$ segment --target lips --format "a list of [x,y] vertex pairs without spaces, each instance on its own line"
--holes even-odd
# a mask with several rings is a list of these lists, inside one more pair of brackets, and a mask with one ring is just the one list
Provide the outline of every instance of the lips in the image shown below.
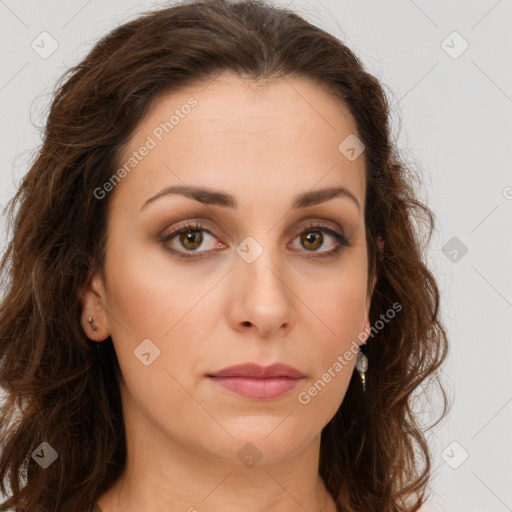
[[254,363],[249,363],[245,364],[232,366],[211,374],[208,376],[215,377],[241,377],[264,378],[278,377],[303,378],[304,376],[300,371],[293,367],[285,364],[279,363],[264,367]]
[[208,375],[209,380],[225,389],[238,395],[247,398],[260,400],[275,399],[291,392],[305,376],[305,375],[295,368],[285,364],[279,363],[264,367],[254,363],[248,363],[246,364],[232,366]]

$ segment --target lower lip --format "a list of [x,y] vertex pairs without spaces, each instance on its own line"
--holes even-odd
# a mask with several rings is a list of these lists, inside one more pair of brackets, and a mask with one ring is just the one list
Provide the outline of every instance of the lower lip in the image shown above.
[[226,389],[246,398],[262,400],[267,400],[277,398],[290,392],[297,387],[302,378],[279,377],[263,378],[237,377],[209,377],[209,379],[218,385]]

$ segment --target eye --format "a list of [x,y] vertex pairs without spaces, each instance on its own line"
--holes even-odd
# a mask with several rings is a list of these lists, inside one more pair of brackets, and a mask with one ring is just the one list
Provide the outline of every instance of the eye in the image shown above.
[[[160,238],[166,250],[181,258],[202,258],[202,253],[211,252],[207,250],[200,251],[199,249],[208,238],[211,238],[210,247],[213,249],[221,244],[215,237],[212,232],[203,225],[197,221],[194,223],[188,222],[176,228],[169,233],[164,232]],[[307,253],[320,253],[304,256],[308,258],[322,258],[333,257],[337,254],[345,247],[350,247],[351,245],[347,238],[342,233],[323,224],[316,223],[312,223],[304,229],[294,239],[299,239],[300,244],[305,248]],[[318,251],[325,244],[325,233],[334,241],[334,248],[326,251]],[[177,239],[174,244],[169,244],[173,239]],[[179,244],[181,247],[177,249],[175,244]],[[206,238],[203,233],[207,234]]]
[[[187,254],[187,252],[195,252],[200,253],[206,251],[198,251],[205,238],[202,233],[206,233],[209,235],[206,238],[211,237],[214,241],[216,240],[212,233],[203,225],[196,221],[195,224],[188,222],[180,226],[169,233],[164,233],[161,237],[161,241],[167,250],[179,257],[184,258],[193,258],[202,257],[191,254]],[[181,247],[186,249],[186,252],[169,246],[168,242],[174,240],[172,239],[176,238]],[[219,244],[212,243],[212,247]]]
[[[309,253],[313,252],[314,254],[308,254],[304,257],[311,258],[324,258],[333,257],[339,253],[340,253],[343,247],[350,247],[351,245],[348,239],[341,233],[325,224],[317,223],[311,223],[298,236],[300,244],[307,249]],[[334,248],[326,251],[317,251],[324,244],[325,240],[324,234],[327,234],[334,242]],[[321,254],[315,254],[319,252]]]

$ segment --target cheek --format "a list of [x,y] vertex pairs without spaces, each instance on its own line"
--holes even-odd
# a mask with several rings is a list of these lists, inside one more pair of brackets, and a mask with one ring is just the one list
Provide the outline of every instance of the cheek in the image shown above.
[[192,309],[204,292],[205,284],[201,277],[184,273],[165,250],[157,246],[157,242],[150,244],[134,237],[130,239],[126,235],[117,237],[108,248],[106,266],[109,306],[113,316],[116,312],[119,318],[116,318],[129,333],[146,337],[162,337],[172,329],[186,313]]
[[322,293],[313,298],[314,312],[320,320],[313,317],[310,336],[315,342],[310,353],[303,354],[310,360],[314,360],[316,371],[296,396],[304,422],[318,423],[327,424],[339,408],[343,400],[354,370],[359,343],[358,336],[364,329],[366,298],[365,272],[356,272],[345,278],[331,282],[323,288]]
[[340,266],[339,272],[331,274],[329,278],[323,279],[315,294],[311,295],[312,286],[301,292],[303,297],[307,297],[307,303],[312,315],[316,316],[325,330],[325,336],[329,347],[341,348],[362,332],[366,316],[367,290],[367,274],[366,263],[363,259],[363,254]]
[[310,339],[316,340],[311,353],[308,357],[316,360],[317,373],[312,381],[319,382],[314,389],[310,389],[309,398],[315,401],[315,407],[324,408],[328,413],[334,413],[340,405],[353,373],[358,349],[365,329],[367,272],[365,262],[361,258],[354,259],[353,265],[346,265],[340,272],[338,278],[327,281],[318,293],[310,299],[312,313],[308,313],[311,320],[310,327]]
[[158,369],[164,382],[170,378],[165,368],[178,378],[187,370],[186,360],[193,367],[201,351],[199,345],[203,330],[208,330],[210,319],[217,318],[222,313],[216,310],[221,302],[213,300],[216,291],[213,285],[218,280],[205,265],[200,271],[187,270],[173,261],[163,248],[149,247],[134,243],[130,245],[116,241],[108,248],[106,266],[108,300],[109,324],[119,363],[124,373],[134,368],[138,373],[141,368],[141,361],[133,356],[138,353],[140,344],[145,342],[151,351],[158,355],[147,369]]

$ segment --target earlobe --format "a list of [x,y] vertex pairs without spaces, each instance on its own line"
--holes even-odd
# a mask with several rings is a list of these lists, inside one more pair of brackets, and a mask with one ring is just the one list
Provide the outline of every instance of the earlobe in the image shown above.
[[93,341],[100,342],[106,339],[110,334],[105,306],[105,296],[103,282],[98,273],[92,277],[81,291],[80,298],[82,306],[81,321],[82,328],[87,337]]

